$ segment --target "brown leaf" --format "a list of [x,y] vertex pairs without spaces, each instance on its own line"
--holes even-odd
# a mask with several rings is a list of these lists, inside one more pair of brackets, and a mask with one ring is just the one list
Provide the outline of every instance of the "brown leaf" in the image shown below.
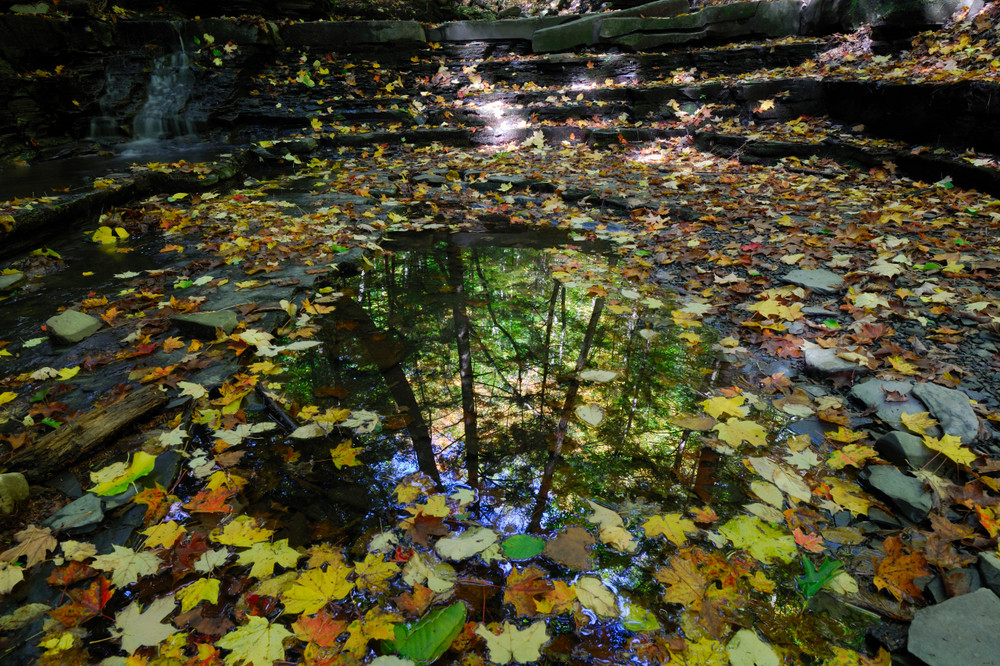
[[400,610],[411,617],[417,617],[423,614],[430,605],[434,599],[435,593],[426,586],[416,583],[412,592],[406,592],[398,596],[393,599]]
[[54,549],[58,544],[57,540],[53,537],[51,528],[41,528],[31,525],[16,533],[15,538],[19,544],[1,553],[0,560],[12,562],[24,555],[27,559],[25,567],[29,568],[44,560],[48,552]]
[[913,582],[915,578],[926,576],[932,573],[926,566],[926,559],[919,553],[904,554],[899,536],[893,536],[886,539],[883,544],[886,555],[877,567],[874,582],[878,589],[887,589],[898,600],[922,599],[922,593]]
[[572,569],[583,570],[589,570],[592,564],[588,548],[594,545],[596,541],[588,531],[580,527],[573,526],[566,529],[557,537],[547,542],[543,554],[554,561]]
[[516,565],[507,578],[503,602],[512,604],[517,614],[530,617],[536,615],[537,610],[534,598],[544,595],[554,589],[552,583],[545,579],[545,572],[533,566],[528,567],[522,571],[518,571]]

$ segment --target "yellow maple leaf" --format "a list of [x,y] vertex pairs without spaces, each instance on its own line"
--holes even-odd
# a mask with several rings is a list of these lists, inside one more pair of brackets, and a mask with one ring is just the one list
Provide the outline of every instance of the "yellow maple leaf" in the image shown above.
[[2,405],[12,401],[17,398],[18,393],[7,391],[0,394],[0,405]]
[[273,530],[257,526],[256,520],[248,516],[240,516],[231,522],[225,525],[221,531],[215,529],[211,535],[212,540],[222,544],[243,547],[248,547],[255,543],[268,540],[273,533]]
[[891,356],[887,359],[896,371],[904,375],[914,375],[918,374],[918,370],[916,366],[902,358],[901,356]]
[[721,440],[734,447],[738,447],[744,440],[754,446],[767,446],[767,433],[761,425],[752,421],[730,418],[727,422],[716,424],[713,429]]
[[337,468],[357,466],[361,464],[357,459],[357,456],[363,449],[359,447],[355,448],[351,447],[351,440],[346,440],[339,445],[334,449],[330,449],[331,457],[334,463]]
[[202,578],[176,592],[175,598],[181,600],[181,613],[186,612],[194,607],[199,603],[203,601],[208,601],[210,605],[218,603],[220,584],[219,579],[206,578]]
[[300,554],[288,545],[288,539],[283,539],[274,543],[266,542],[255,543],[247,550],[239,553],[238,564],[252,564],[250,575],[255,578],[261,579],[272,575],[276,564],[288,568],[293,567],[297,564]]
[[755,109],[757,112],[761,112],[774,109],[775,103],[775,99],[764,99],[766,100],[761,100],[759,106]]
[[398,615],[385,611],[380,608],[376,607],[368,611],[362,620],[353,620],[347,629],[350,634],[344,644],[344,651],[353,655],[359,659],[363,658],[367,651],[368,641],[373,640],[391,640],[395,637],[394,627],[403,619]]
[[731,416],[738,417],[746,416],[748,413],[748,408],[743,406],[747,399],[742,395],[737,395],[730,398],[719,396],[708,399],[701,402],[704,411],[715,419],[727,414]]
[[866,515],[871,504],[869,500],[851,493],[851,488],[845,483],[833,477],[827,477],[823,479],[830,487],[830,495],[835,503],[848,510],[855,515]]
[[326,570],[318,569],[310,569],[301,574],[294,583],[282,596],[285,606],[284,613],[289,614],[313,614],[331,601],[342,599],[348,595],[354,587],[354,583],[346,579],[354,572],[353,567],[347,566],[334,567],[329,565]]
[[247,624],[227,634],[216,642],[217,647],[233,651],[226,658],[226,664],[252,664],[256,666],[270,666],[276,662],[284,660],[285,654],[283,640],[295,635],[282,625],[268,622],[265,617],[247,615]]
[[153,548],[157,546],[162,546],[165,548],[171,548],[183,533],[187,531],[185,527],[175,521],[171,520],[166,522],[155,525],[141,532],[148,537],[144,545],[145,548]]
[[835,441],[843,443],[852,443],[864,439],[868,436],[867,432],[858,432],[839,426],[837,430],[826,433],[826,438]]
[[71,368],[65,368],[58,371],[57,378],[63,381],[67,381],[71,379],[77,375],[80,370],[80,366],[76,366]]
[[382,555],[378,553],[369,553],[362,562],[358,562],[355,567],[356,579],[355,583],[358,589],[367,589],[375,593],[388,591],[388,581],[400,572],[400,567],[395,563],[385,561]]
[[946,434],[939,438],[932,437],[925,434],[923,438],[924,445],[931,449],[941,453],[958,464],[967,465],[976,459],[976,454],[970,450],[962,446],[960,437],[952,435]]
[[429,497],[426,503],[406,509],[414,515],[423,514],[426,516],[445,517],[450,514],[450,509],[447,505],[446,496],[437,494]]
[[697,533],[699,530],[693,521],[684,518],[678,513],[670,513],[651,517],[643,525],[643,529],[649,537],[660,535],[679,546],[683,545],[687,539],[685,532]]
[[929,412],[921,412],[917,413],[902,413],[900,416],[902,424],[911,431],[922,435],[926,434],[926,430],[940,424],[937,420],[931,417]]

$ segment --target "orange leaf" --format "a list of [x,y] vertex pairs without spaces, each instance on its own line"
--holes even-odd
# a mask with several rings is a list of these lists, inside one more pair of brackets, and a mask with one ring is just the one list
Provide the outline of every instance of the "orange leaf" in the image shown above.
[[899,601],[922,598],[921,592],[912,581],[916,578],[931,575],[931,571],[926,566],[926,559],[919,553],[904,554],[899,536],[888,537],[883,543],[883,548],[887,556],[878,565],[874,581],[878,589],[887,589]]
[[548,594],[554,589],[552,583],[545,579],[545,572],[532,565],[521,571],[514,567],[507,579],[503,602],[513,604],[517,615],[532,616],[536,615],[536,597]]
[[347,629],[347,622],[332,618],[325,610],[321,610],[316,616],[301,615],[297,621],[292,624],[292,629],[298,638],[304,641],[310,641],[321,647],[333,647],[337,642],[337,638]]
[[175,350],[185,347],[185,343],[180,339],[176,337],[169,337],[164,341],[163,346],[163,350],[165,353],[169,353]]

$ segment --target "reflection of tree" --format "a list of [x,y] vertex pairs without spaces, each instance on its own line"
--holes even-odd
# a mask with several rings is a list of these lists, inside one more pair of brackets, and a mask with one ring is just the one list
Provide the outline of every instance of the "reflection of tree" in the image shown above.
[[407,412],[409,419],[406,428],[412,440],[420,470],[429,476],[440,486],[441,482],[434,455],[429,427],[425,421],[402,364],[405,353],[404,345],[386,332],[378,330],[365,308],[350,298],[341,298],[337,304],[337,312],[342,320],[348,320],[356,323],[355,333],[380,371],[393,398],[399,408]]
[[449,284],[453,291],[453,317],[455,328],[456,345],[458,352],[463,416],[466,466],[469,486],[479,489],[479,440],[472,360],[472,356],[469,339],[470,333],[470,325],[466,307],[464,261],[461,249],[450,243],[447,248],[448,254]]

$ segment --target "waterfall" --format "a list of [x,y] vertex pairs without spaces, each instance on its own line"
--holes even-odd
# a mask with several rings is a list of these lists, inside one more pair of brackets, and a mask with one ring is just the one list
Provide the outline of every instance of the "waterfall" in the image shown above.
[[133,127],[133,135],[136,140],[153,140],[189,136],[196,133],[196,123],[186,115],[186,108],[195,84],[195,76],[177,23],[173,23],[180,45],[180,50],[160,56],[154,60],[149,83],[147,87],[147,98],[135,116]]

